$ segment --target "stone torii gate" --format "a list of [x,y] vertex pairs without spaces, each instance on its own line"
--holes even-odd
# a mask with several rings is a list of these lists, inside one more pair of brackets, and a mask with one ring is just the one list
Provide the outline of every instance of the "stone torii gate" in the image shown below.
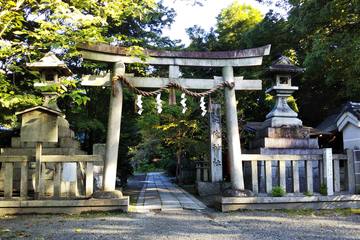
[[[113,63],[113,72],[104,76],[83,76],[82,86],[112,86],[112,76],[125,76],[125,64],[134,63],[141,63],[153,65],[169,65],[169,78],[140,77],[126,76],[126,78],[134,87],[141,88],[161,88],[172,82],[178,83],[183,87],[189,89],[212,89],[220,83],[225,82],[234,84],[233,88],[225,87],[226,124],[227,128],[228,152],[230,164],[231,174],[232,192],[236,195],[242,195],[244,188],[244,183],[242,166],[242,162],[240,158],[241,149],[237,113],[235,90],[262,90],[262,80],[246,80],[241,77],[234,77],[233,67],[242,67],[257,66],[262,64],[263,56],[269,55],[271,46],[269,45],[257,48],[232,51],[212,52],[163,51],[145,50],[145,54],[149,57],[144,60],[130,55],[128,49],[120,47],[103,44],[98,44],[94,45],[82,45],[78,48],[81,52],[83,58],[89,60]],[[113,87],[116,94],[111,94],[106,147],[106,156],[104,166],[104,172],[103,191],[115,191],[117,164],[123,99],[122,84],[118,81],[114,81]],[[222,77],[214,77],[214,79],[189,79],[181,78],[180,66],[215,67],[222,67]]]

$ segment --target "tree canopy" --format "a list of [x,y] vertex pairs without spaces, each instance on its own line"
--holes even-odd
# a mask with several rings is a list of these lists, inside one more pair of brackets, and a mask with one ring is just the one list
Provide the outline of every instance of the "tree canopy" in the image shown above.
[[[42,100],[37,97],[38,93],[32,87],[34,81],[38,79],[38,75],[26,68],[26,63],[40,58],[45,53],[50,50],[55,52],[63,58],[73,70],[79,67],[80,63],[79,55],[75,46],[80,43],[97,42],[105,42],[131,46],[136,50],[136,46],[153,45],[164,47],[174,45],[170,40],[161,37],[161,29],[173,21],[174,12],[157,3],[153,0],[144,0],[138,1],[128,0],[116,1],[118,0],[102,1],[84,0],[78,1],[54,0],[19,0],[15,1],[1,0],[0,5],[1,12],[0,19],[0,98],[0,108],[2,113],[0,117],[0,124],[8,126],[14,126],[15,122],[13,115],[15,111],[30,105],[38,104]],[[69,87],[67,95],[80,104],[85,104],[88,98],[82,96],[75,82],[64,83]],[[75,70],[74,73],[82,73]],[[65,96],[66,92],[60,92]]]
[[[318,0],[257,0],[263,4],[272,4],[285,9],[286,14],[280,15],[274,8],[264,15],[257,9],[252,6],[235,2],[221,11],[217,18],[217,24],[208,32],[196,25],[186,30],[192,42],[186,49],[181,43],[162,36],[163,28],[171,25],[175,16],[175,11],[164,6],[161,1],[149,0],[108,0],[104,1],[86,0],[0,0],[0,126],[16,127],[15,112],[42,102],[41,94],[33,87],[33,83],[39,79],[38,73],[26,68],[26,63],[40,59],[47,51],[53,51],[68,64],[75,76],[62,80],[62,87],[56,90],[62,95],[59,104],[75,131],[85,135],[83,145],[88,151],[94,142],[104,142],[107,120],[109,92],[100,88],[85,89],[78,84],[81,74],[97,73],[110,68],[107,64],[82,61],[76,49],[78,43],[101,42],[130,47],[135,55],[141,52],[141,47],[176,50],[176,49],[206,51],[227,50],[256,47],[272,43],[271,57],[265,57],[263,66],[243,69],[235,69],[235,74],[255,79],[265,79],[264,88],[272,83],[263,76],[265,67],[280,54],[288,56],[293,62],[306,69],[304,74],[296,76],[293,82],[301,88],[289,101],[294,109],[299,111],[300,116],[306,125],[314,127],[337,107],[348,100],[359,101],[360,79],[360,2],[355,0],[334,0],[330,1]],[[182,115],[179,107],[165,105],[163,114],[159,115],[154,111],[145,112],[140,118],[134,111],[134,95],[125,89],[123,114],[127,121],[122,123],[121,145],[119,149],[121,162],[120,167],[128,164],[130,159],[146,161],[160,157],[168,160],[169,165],[173,164],[177,156],[183,159],[197,159],[206,158],[208,133],[207,119],[199,117],[197,99],[188,98],[189,111]],[[238,115],[241,127],[246,121],[263,121],[272,106],[272,99],[262,91],[237,93],[238,105]],[[200,77],[209,78],[221,74],[220,69],[200,68],[196,69],[182,68],[183,77]],[[126,67],[128,72],[132,72],[139,76],[148,75],[154,76],[166,73],[164,69],[133,64]],[[224,96],[220,93],[211,96],[213,101],[221,103]],[[143,104],[150,109],[154,108],[152,99],[146,99]],[[199,3],[199,1],[188,0],[192,3]]]

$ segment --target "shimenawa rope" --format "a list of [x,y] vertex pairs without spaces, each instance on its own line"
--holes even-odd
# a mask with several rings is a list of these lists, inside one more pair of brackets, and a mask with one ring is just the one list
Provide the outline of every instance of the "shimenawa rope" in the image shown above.
[[113,95],[116,95],[116,91],[114,86],[117,81],[121,82],[130,89],[130,90],[138,95],[141,95],[145,97],[155,96],[157,95],[166,89],[170,89],[172,88],[177,89],[189,96],[200,98],[200,97],[204,97],[211,94],[220,89],[227,87],[231,89],[234,88],[235,84],[225,81],[218,84],[213,88],[203,92],[194,92],[187,89],[182,86],[178,83],[174,82],[170,82],[165,86],[154,91],[144,91],[139,89],[132,85],[128,79],[124,76],[120,75],[117,75],[112,78]]

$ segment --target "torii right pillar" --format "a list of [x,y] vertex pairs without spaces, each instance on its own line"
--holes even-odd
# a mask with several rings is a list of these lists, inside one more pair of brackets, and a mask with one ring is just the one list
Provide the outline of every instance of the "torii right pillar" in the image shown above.
[[[231,184],[231,188],[224,191],[224,196],[246,196],[250,195],[250,192],[245,190],[244,187],[243,169],[241,157],[241,149],[239,129],[238,123],[237,112],[237,105],[235,92],[235,88],[225,88],[225,95],[226,117],[227,136],[228,144],[228,155],[230,163]],[[234,78],[233,67],[229,66],[224,66],[222,72],[223,76],[223,80],[230,83],[234,83]]]

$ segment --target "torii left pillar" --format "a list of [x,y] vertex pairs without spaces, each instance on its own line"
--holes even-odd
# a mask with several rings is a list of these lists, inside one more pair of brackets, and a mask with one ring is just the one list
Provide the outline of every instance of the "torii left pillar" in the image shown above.
[[[118,158],[118,152],[120,136],[121,122],[122,113],[123,97],[123,90],[120,81],[116,81],[111,85],[113,85],[110,96],[110,105],[107,132],[106,151],[106,155],[104,165],[104,175],[103,190],[106,192],[115,191],[116,182],[116,178]],[[115,62],[113,68],[113,76],[118,75],[125,75],[125,64],[121,62]]]

